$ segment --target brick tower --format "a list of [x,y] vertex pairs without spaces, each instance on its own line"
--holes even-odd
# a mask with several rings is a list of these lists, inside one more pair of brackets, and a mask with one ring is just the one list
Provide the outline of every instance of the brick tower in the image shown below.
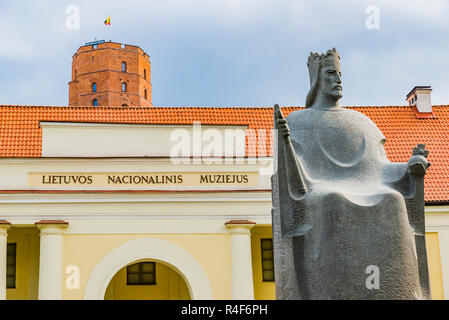
[[136,46],[128,45],[124,45],[119,43],[100,41],[87,43],[79,48],[73,56],[72,65],[72,81],[69,82],[69,106],[152,106],[151,66],[148,55],[143,50]]

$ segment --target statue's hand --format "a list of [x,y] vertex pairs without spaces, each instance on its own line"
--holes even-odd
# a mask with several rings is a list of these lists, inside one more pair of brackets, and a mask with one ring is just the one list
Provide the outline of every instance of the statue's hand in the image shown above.
[[290,131],[286,119],[285,119],[282,118],[277,120],[278,132],[279,135],[285,140],[289,140],[290,135]]
[[425,149],[425,145],[423,144],[418,144],[418,146],[414,148],[413,149],[413,153],[411,157],[408,162],[409,169],[411,174],[418,176],[424,176],[427,170],[430,165],[430,162],[428,162],[427,157],[429,152]]
[[290,133],[289,128],[287,122],[287,121],[284,117],[280,108],[278,104],[274,105],[274,109],[275,125],[277,130],[278,128],[278,135],[288,142],[290,135]]

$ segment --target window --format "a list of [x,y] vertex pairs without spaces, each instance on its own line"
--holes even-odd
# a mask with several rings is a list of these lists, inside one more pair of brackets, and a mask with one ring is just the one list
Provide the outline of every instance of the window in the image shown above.
[[92,92],[97,92],[97,85],[94,81],[92,84]]
[[6,280],[7,284],[6,287],[9,288],[16,288],[16,244],[14,243],[8,243],[7,246],[7,265]]
[[262,273],[263,281],[266,282],[271,281],[275,281],[274,276],[274,269],[273,248],[273,244],[272,239],[261,239],[261,245],[262,267]]
[[146,81],[146,69],[144,69],[144,78]]
[[156,284],[156,267],[155,262],[143,262],[139,263],[127,266],[127,285],[151,285]]
[[126,104],[122,104],[122,107],[128,107],[128,105]]
[[127,70],[127,66],[126,62],[122,62],[121,65],[121,70],[122,72],[126,72]]
[[98,48],[98,44],[93,44],[92,47],[92,49],[97,49]]
[[127,85],[124,81],[121,85],[121,90],[122,92],[126,92],[127,90]]
[[144,98],[147,99],[147,89],[145,89],[144,92]]
[[98,106],[98,100],[96,99],[94,99],[92,103],[93,106]]

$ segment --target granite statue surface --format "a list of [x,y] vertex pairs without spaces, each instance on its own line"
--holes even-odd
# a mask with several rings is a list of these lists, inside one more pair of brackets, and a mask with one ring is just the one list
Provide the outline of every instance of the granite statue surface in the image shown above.
[[362,113],[338,106],[342,91],[340,60],[338,52],[332,49],[323,54],[311,53],[308,62],[311,88],[307,97],[305,109],[294,111],[285,119],[278,105],[274,106],[274,117],[276,132],[274,151],[275,169],[272,179],[273,208],[272,212],[274,256],[277,299],[430,299],[425,239],[424,218],[424,176],[430,164],[427,160],[428,151],[420,144],[412,150],[412,154],[408,163],[392,163],[387,159],[384,148],[385,137],[373,122]]

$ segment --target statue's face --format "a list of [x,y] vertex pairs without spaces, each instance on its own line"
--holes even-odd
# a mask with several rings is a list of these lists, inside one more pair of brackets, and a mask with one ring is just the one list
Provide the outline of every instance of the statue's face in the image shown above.
[[324,95],[329,96],[335,100],[339,100],[342,96],[341,73],[340,68],[337,64],[337,66],[325,66],[321,71],[321,80],[322,88]]

